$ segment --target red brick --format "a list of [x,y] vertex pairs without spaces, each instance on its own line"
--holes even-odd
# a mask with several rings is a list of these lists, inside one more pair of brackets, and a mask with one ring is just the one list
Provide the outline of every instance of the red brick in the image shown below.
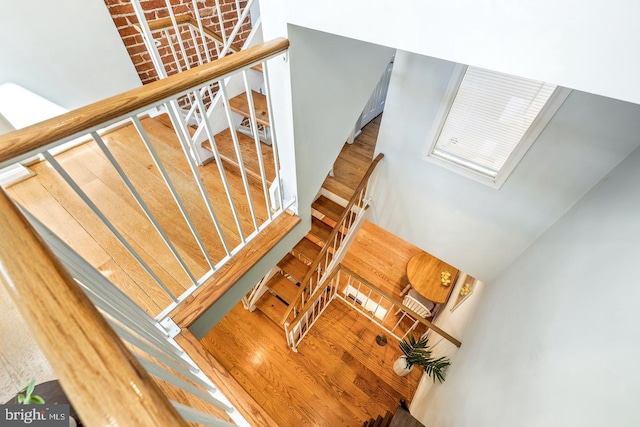
[[128,50],[130,56],[143,52],[147,52],[146,46],[144,44],[140,44],[140,45],[131,46],[127,46],[127,52]]
[[130,5],[114,5],[109,7],[109,11],[112,16],[125,15],[135,14],[134,13],[133,7]]
[[[143,83],[155,80],[157,76],[139,34],[127,21],[138,23],[129,0],[104,0],[109,10],[125,44]],[[203,19],[203,25],[215,32],[220,33],[220,24],[216,15],[215,0],[197,0],[197,4],[200,9],[200,15]],[[201,55],[205,59],[204,47],[199,37],[194,42],[189,31],[186,27],[181,29],[181,33],[190,64],[195,65],[199,60],[194,46],[199,46]],[[168,16],[165,0],[142,0],[141,4],[144,8],[147,19],[155,19]],[[237,20],[237,12],[235,8],[235,0],[221,0],[221,7],[223,14],[225,31],[227,36],[231,33],[234,24]],[[159,53],[171,72],[177,72],[178,67],[174,62],[174,58],[163,37],[164,45],[159,48]],[[170,0],[177,15],[188,13],[194,17],[191,0]],[[250,31],[250,23],[246,22],[242,26],[234,42],[239,45],[243,43]],[[217,56],[215,43],[208,39],[208,45],[212,59]],[[241,7],[246,7],[246,0],[240,1]],[[180,48],[176,46],[179,57],[181,57]]]
[[154,9],[166,8],[166,4],[165,0],[143,0],[139,2],[142,8],[142,9],[146,11]]

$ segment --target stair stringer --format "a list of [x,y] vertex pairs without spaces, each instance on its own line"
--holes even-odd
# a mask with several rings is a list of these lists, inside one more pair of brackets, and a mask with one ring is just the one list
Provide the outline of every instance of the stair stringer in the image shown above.
[[250,295],[242,299],[243,304],[246,309],[252,312],[256,309],[256,303],[268,289],[267,283],[271,280],[270,279],[281,271],[279,267],[275,266],[270,270],[268,274],[263,277],[256,285],[251,292]]

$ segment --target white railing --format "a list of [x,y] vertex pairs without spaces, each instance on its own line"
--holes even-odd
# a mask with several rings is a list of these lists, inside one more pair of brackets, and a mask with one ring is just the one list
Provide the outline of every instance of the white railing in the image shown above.
[[[181,394],[174,394],[167,397],[175,399],[182,397],[181,401],[169,400],[177,411],[186,421],[212,426],[250,425],[193,360],[176,342],[173,338],[179,329],[170,334],[158,321],[150,316],[95,268],[26,210],[23,213],[38,233],[105,318],[109,325],[129,348],[139,363],[149,374],[167,384],[177,388],[187,394],[187,399]],[[224,411],[235,424],[231,424],[213,415]],[[193,398],[206,402],[205,407],[194,408],[190,404]]]
[[[315,296],[319,289],[324,289],[324,283],[338,264],[346,251],[349,241],[353,237],[365,215],[371,201],[370,194],[372,190],[372,176],[378,164],[385,155],[379,153],[370,165],[346,206],[342,215],[338,220],[332,232],[315,260],[310,263],[310,269],[306,276],[301,282],[300,290],[294,302],[290,304],[282,320],[286,337],[290,336],[292,326],[303,312],[307,311],[311,300],[315,300]],[[255,290],[249,298],[258,298],[262,294],[260,290]],[[248,301],[249,307],[255,305],[255,301]],[[295,343],[288,341],[289,345],[293,347]],[[306,262],[311,260],[302,260]]]
[[[170,0],[165,0],[168,18],[151,21],[147,20],[145,10],[139,0],[131,0],[138,20],[138,28],[142,35],[159,77],[163,78],[174,73],[184,71],[222,57],[231,52],[237,52],[244,47],[236,45],[236,39],[242,28],[251,25],[248,19],[254,0],[250,0],[241,8],[241,2],[226,2],[221,6],[220,0],[216,0],[215,13],[211,8],[205,9],[202,2],[192,0],[190,11],[176,14]],[[228,23],[234,21],[236,23],[228,34]],[[231,12],[223,10],[229,7],[233,8]],[[182,3],[180,7],[185,8]],[[215,27],[219,32],[214,31]]]
[[[138,0],[133,0],[133,6],[139,21],[136,27],[141,33],[157,73],[160,78],[179,73],[247,48],[253,34],[261,26],[259,17],[249,36],[240,47],[234,43],[241,28],[252,25],[247,21],[254,0],[250,0],[242,8],[240,2],[226,2],[221,6],[219,0],[216,1],[216,12],[213,17],[201,18],[205,12],[198,9],[200,4],[196,0],[192,0],[192,13],[175,14],[169,0],[166,0],[166,10],[170,17],[149,21],[145,20],[145,12]],[[203,124],[204,118],[211,119],[212,115],[218,113],[214,122],[218,123],[223,114],[221,88],[228,91],[231,96],[237,95],[243,82],[247,89],[264,92],[266,75],[262,75],[263,68],[256,66],[252,71],[247,70],[231,84],[231,77],[201,88],[199,101],[194,94],[188,94],[178,99],[178,104],[183,112],[186,122],[198,126],[193,138],[198,147],[206,138],[206,131]],[[260,140],[270,144],[272,131],[269,127],[253,123],[250,118],[245,118],[240,122],[234,124],[233,128],[251,136],[258,135]],[[196,148],[198,161],[200,165],[212,157],[208,152]],[[234,22],[223,17],[236,16],[234,27],[227,36],[227,22]],[[222,7],[233,9],[229,12],[223,12]],[[220,33],[213,31],[214,27],[219,29]],[[222,130],[214,125],[214,131]],[[200,102],[205,108],[199,108]]]
[[338,290],[336,280],[339,280],[339,269],[334,269],[324,281],[322,290],[309,297],[305,308],[297,314],[291,324],[285,321],[285,332],[288,345],[296,352],[300,343],[328,306],[331,301],[336,298]]
[[421,335],[430,330],[458,347],[461,345],[460,341],[411,310],[400,301],[374,285],[340,263],[322,283],[322,290],[310,298],[307,307],[286,327],[287,341],[295,352],[302,340],[332,300],[338,299],[357,311],[393,337],[400,340],[411,332]]
[[[177,306],[191,295],[290,206],[293,201],[285,201],[282,191],[277,143],[274,137],[269,169],[263,155],[260,141],[256,138],[250,147],[241,147],[237,134],[232,130],[229,153],[222,154],[217,134],[206,119],[202,125],[216,161],[203,168],[198,167],[197,151],[201,148],[192,138],[193,130],[182,115],[177,99],[186,95],[192,96],[204,117],[202,89],[257,65],[267,69],[269,60],[286,50],[288,41],[281,39],[258,46],[198,68],[145,86],[18,131],[0,136],[0,167],[11,165],[38,154],[42,155],[53,173],[51,186],[59,185],[59,192],[71,190],[77,199],[64,209],[74,210],[99,230],[92,236],[100,246],[119,245],[120,263],[125,258],[141,272],[129,274],[137,285],[156,298],[161,295],[170,302],[151,314],[157,321],[166,318]],[[90,191],[77,173],[72,172],[50,150],[69,141],[80,139],[103,159],[100,171],[130,195],[132,208],[144,219],[137,225],[150,243],[135,241],[139,231],[130,232],[115,206],[123,202],[121,198],[110,198],[111,191]],[[118,147],[139,147],[157,184],[151,189],[136,171],[122,164],[127,150],[114,151]],[[258,159],[255,174],[261,179],[249,181],[244,158],[252,149]],[[154,132],[157,122],[146,117],[148,111],[160,111],[167,115],[162,136]],[[220,92],[231,130],[232,116],[225,90]],[[70,224],[58,224],[54,232],[64,235],[69,233]],[[238,171],[231,172],[223,159],[232,156]],[[233,223],[222,223],[221,211],[233,218]],[[159,262],[150,251],[165,251]],[[188,242],[189,250],[176,244],[177,239]],[[37,201],[37,213],[49,209]],[[82,167],[90,171],[97,166],[88,163]],[[119,130],[108,132],[112,125],[119,125]],[[174,154],[182,152],[179,162]],[[179,171],[176,162],[185,165]],[[83,256],[82,247],[74,247]],[[126,132],[122,137],[112,132]],[[272,183],[276,192],[268,191]],[[267,100],[271,98],[266,84]],[[248,89],[244,96],[252,97]],[[251,119],[255,124],[255,111]]]

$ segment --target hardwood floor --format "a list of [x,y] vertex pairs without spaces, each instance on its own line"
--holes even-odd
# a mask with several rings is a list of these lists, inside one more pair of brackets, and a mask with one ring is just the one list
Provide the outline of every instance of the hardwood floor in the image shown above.
[[231,374],[280,426],[360,426],[365,420],[396,408],[401,397],[410,401],[421,375],[417,369],[405,377],[399,377],[392,371],[392,364],[401,353],[397,345],[378,346],[374,341],[380,330],[358,313],[336,299],[330,305],[300,345],[298,353],[292,352],[287,346],[283,330],[259,311],[249,313],[239,304],[212,330],[200,341],[208,350]]
[[[158,313],[171,301],[47,162],[38,162],[29,167],[35,173],[32,177],[6,189],[12,198],[27,209],[110,279],[152,316]],[[148,264],[175,295],[179,294],[191,285],[191,281],[151,225],[146,216],[95,142],[88,142],[56,156],[58,162]],[[199,278],[209,267],[175,202],[168,192],[164,180],[131,124],[104,135],[103,140],[133,184],[194,275]],[[5,292],[0,292],[1,310],[0,345],[0,396],[7,401],[33,377],[39,382],[56,378]],[[161,116],[155,119],[145,118],[142,122],[210,256],[216,262],[226,255],[178,142],[165,119]],[[223,293],[222,281],[232,285],[245,270],[256,262],[259,255],[298,222],[299,218],[285,213],[278,218],[237,255],[243,260],[238,263],[229,262],[217,271],[208,283],[215,282],[213,291],[205,285],[200,287],[210,305],[212,295]],[[213,162],[198,169],[230,249],[241,242],[224,189],[218,166]],[[240,215],[240,226],[246,237],[253,229],[249,205],[240,174],[234,166],[225,165],[225,174],[235,198],[234,203]],[[267,208],[262,190],[255,179],[249,179],[249,189],[258,222],[262,224],[267,219]],[[175,401],[186,402],[190,400],[189,396],[164,382],[157,382]],[[273,165],[271,148],[263,144],[263,154],[268,151],[266,166]],[[197,408],[208,412],[212,408],[197,399],[193,399]],[[226,414],[214,410],[214,415],[227,419]],[[188,303],[204,300],[189,298]],[[189,315],[193,315],[194,308],[190,306]],[[247,148],[245,158],[251,153]]]
[[[109,278],[151,315],[156,315],[172,301],[169,297],[62,179],[47,162],[39,162],[29,167],[36,175],[9,188],[9,194]],[[125,238],[171,292],[177,297],[194,283],[173,255],[95,142],[88,142],[56,156],[59,163]],[[103,136],[104,141],[125,172],[195,278],[199,278],[210,268],[205,258],[156,166],[133,126],[127,125]],[[175,135],[161,119],[145,118],[142,123],[161,159],[210,258],[217,263],[227,255]],[[198,169],[225,240],[230,250],[240,244],[240,235],[224,190],[223,182],[215,162]],[[250,204],[239,174],[233,167],[225,167],[225,173],[234,196],[234,203],[240,217],[240,227],[246,237],[255,229],[250,214]],[[250,196],[259,225],[267,219],[267,208],[262,189],[256,185],[249,185]]]
[[343,259],[342,264],[354,271],[368,281],[377,286],[390,295],[401,300],[400,293],[409,283],[406,267],[409,260],[415,255],[422,252],[421,249],[411,244],[368,221],[365,221],[355,237],[348,251]]

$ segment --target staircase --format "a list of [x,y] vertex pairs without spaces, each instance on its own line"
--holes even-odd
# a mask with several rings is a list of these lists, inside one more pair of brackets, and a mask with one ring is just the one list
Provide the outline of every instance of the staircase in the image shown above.
[[[310,232],[299,242],[293,248],[277,265],[273,272],[271,277],[267,280],[264,293],[254,306],[278,325],[282,325],[282,320],[290,304],[294,302],[298,296],[300,284],[308,273],[311,265],[316,258],[327,241],[340,216],[344,211],[344,207],[321,195],[312,205],[312,226]],[[328,253],[329,260],[333,255],[331,249]],[[309,296],[309,289],[304,290]]]
[[[300,285],[307,277],[312,266],[316,262],[314,269],[318,274],[318,278],[326,269],[348,231],[348,226],[338,224],[345,212],[345,207],[321,194],[312,204],[312,217],[311,230],[269,273],[245,300],[245,307],[252,311],[257,308],[278,325],[282,325],[284,317],[290,305],[300,298]],[[252,90],[250,99],[245,92],[228,100],[228,104],[234,117],[228,122],[236,124],[234,129],[230,127],[213,136],[215,148],[208,139],[201,144],[201,148],[217,154],[225,169],[233,173],[245,174],[251,180],[261,181],[261,164],[265,172],[265,179],[268,185],[277,181],[276,173],[277,169],[270,139],[270,124],[267,100],[264,94]],[[257,126],[244,127],[243,123],[255,121]],[[257,142],[252,130],[258,128]],[[306,297],[311,296],[311,290],[306,288]],[[320,254],[325,246],[329,246],[324,255]],[[317,262],[320,255],[325,262]],[[336,196],[337,201],[343,199]],[[331,193],[325,189],[324,193]]]
[[[379,153],[373,161],[366,161],[367,155],[364,151],[360,154],[362,161],[355,171],[351,169],[348,173],[351,177],[347,185],[329,177],[325,181],[317,198],[312,204],[311,230],[291,250],[253,289],[243,300],[244,307],[251,311],[258,309],[279,326],[284,326],[287,342],[295,352],[298,344],[335,295],[322,285],[336,262],[333,258],[340,257],[349,239],[349,230],[354,230],[368,208],[369,200],[367,193],[369,179],[383,155]],[[228,122],[236,124],[233,133],[228,129],[212,137],[219,152],[213,155],[227,166],[236,168],[239,154],[243,159],[246,176],[260,179],[259,166],[273,158],[272,148],[269,144],[269,121],[260,118],[268,118],[268,105],[263,94],[251,90],[251,97],[244,94],[229,99],[227,105],[235,117]],[[247,121],[253,124],[247,133],[241,126]],[[253,129],[258,129],[258,135],[246,136]],[[266,168],[278,172],[278,164]],[[271,186],[274,176],[264,178]],[[209,141],[204,141],[202,148],[209,149]],[[260,126],[265,130],[262,136]]]

